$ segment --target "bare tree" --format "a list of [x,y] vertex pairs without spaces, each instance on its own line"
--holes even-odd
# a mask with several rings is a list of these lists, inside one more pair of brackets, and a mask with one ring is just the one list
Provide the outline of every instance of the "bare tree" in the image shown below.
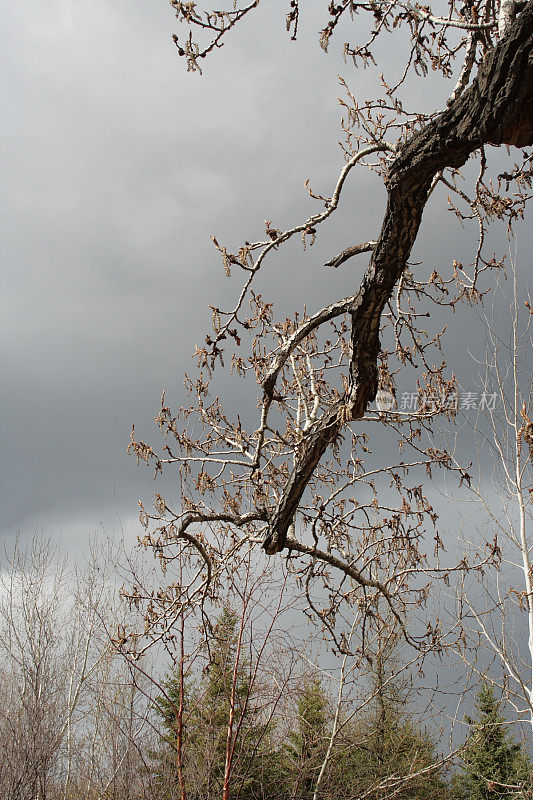
[[[185,550],[163,551],[158,570],[129,557],[123,574],[129,578],[120,592],[131,608],[131,618],[114,634],[114,646],[130,669],[132,684],[151,701],[160,718],[159,725],[152,718],[151,725],[159,730],[160,745],[155,754],[156,788],[182,800],[207,797],[238,797],[245,786],[256,784],[266,763],[265,749],[280,708],[284,705],[304,645],[290,631],[290,619],[299,596],[287,588],[287,574],[280,574],[263,554],[262,564],[255,561],[253,550],[235,541],[235,561],[221,560],[213,577],[218,589],[216,597],[198,595],[198,571],[196,562]],[[164,579],[169,588],[161,588]]]
[[[533,729],[533,541],[531,529],[531,501],[533,481],[533,423],[531,419],[531,366],[528,362],[531,348],[531,307],[528,296],[521,293],[515,260],[512,265],[510,301],[505,286],[500,288],[510,305],[503,323],[493,317],[485,322],[488,342],[486,357],[479,362],[480,377],[485,394],[494,396],[495,402],[488,404],[476,427],[478,476],[469,478],[469,489],[476,502],[476,516],[482,508],[481,523],[476,524],[487,538],[493,537],[498,543],[499,567],[474,581],[463,575],[459,585],[458,602],[463,629],[460,652],[473,674],[484,676],[490,662],[493,666],[489,673],[521,718]],[[477,543],[471,531],[465,538],[470,549],[475,548]]]
[[154,731],[154,715],[151,697],[145,686],[140,688],[138,677],[134,680],[122,660],[110,654],[88,692],[90,707],[82,732],[78,732],[78,745],[71,781],[71,797],[90,797],[96,800],[152,800],[161,796],[151,765],[150,752],[158,744]]
[[6,800],[70,800],[74,797],[140,800],[149,780],[143,750],[149,747],[152,705],[132,684],[131,678],[110,646],[105,627],[116,627],[116,589],[111,579],[111,562],[100,545],[82,565],[74,565],[47,539],[36,536],[25,546],[18,539],[12,553],[3,560],[0,576],[0,673],[2,677],[0,693],[0,795]]
[[[491,540],[470,559],[446,557],[438,516],[423,486],[445,471],[461,487],[470,477],[453,450],[433,444],[436,420],[454,421],[458,408],[458,380],[442,353],[445,343],[443,316],[481,303],[504,260],[486,252],[487,231],[494,220],[512,225],[524,213],[532,178],[531,156],[525,152],[503,172],[491,176],[489,145],[524,148],[533,144],[533,2],[450,1],[445,12],[401,0],[329,3],[320,42],[325,50],[340,28],[362,39],[343,48],[347,59],[381,73],[377,44],[388,37],[409,47],[406,62],[397,66],[394,81],[382,76],[382,94],[364,102],[347,91],[343,103],[344,163],[325,192],[306,186],[317,211],[303,220],[284,224],[268,220],[261,241],[248,236],[234,246],[212,237],[226,275],[241,277],[232,308],[212,307],[212,329],[197,350],[198,372],[185,376],[190,405],[175,411],[163,394],[157,422],[164,441],[160,449],[139,439],[133,427],[129,451],[154,469],[154,478],[164,470],[178,473],[179,498],[156,492],[152,509],[140,503],[141,545],[152,552],[162,573],[157,588],[134,579],[125,593],[131,604],[143,609],[145,625],[142,634],[122,630],[117,642],[133,664],[155,641],[167,645],[176,634],[186,606],[207,632],[229,576],[245,562],[283,554],[280,574],[289,574],[302,593],[303,611],[321,625],[330,646],[343,657],[336,718],[315,789],[317,798],[342,729],[343,691],[351,666],[370,656],[377,638],[400,635],[414,650],[413,662],[445,647],[459,651],[466,626],[455,618],[445,625],[443,607],[429,615],[426,601],[456,576],[478,576],[499,566],[499,542]],[[385,187],[386,203],[380,223],[359,242],[340,242],[325,267],[338,268],[368,253],[362,283],[347,297],[327,298],[322,308],[307,312],[307,296],[289,317],[280,316],[260,283],[265,265],[296,238],[307,251],[344,203],[344,188],[365,167]],[[419,269],[409,261],[429,198],[452,210],[461,224],[474,226],[475,253],[469,265],[458,257],[446,271]],[[232,28],[259,5],[258,1],[226,11],[202,11],[198,5],[172,0],[171,5],[189,35],[173,38],[192,72],[225,41]],[[428,113],[410,110],[406,84],[411,72],[425,77],[431,71],[448,84],[446,105]],[[367,795],[394,797],[443,765],[452,753],[437,762],[416,764],[411,772],[378,779]],[[217,372],[230,368],[242,386],[243,408],[218,396]],[[408,374],[416,385],[417,407],[403,407],[397,389]],[[228,723],[224,796],[229,796],[232,772],[233,722]],[[293,38],[298,34],[300,2],[292,0],[286,24]],[[460,171],[470,158],[477,160],[477,175],[466,184]]]
[[2,702],[2,780],[5,796],[11,798],[36,798],[44,800],[63,783],[62,796],[67,797],[73,753],[73,729],[83,706],[87,683],[102,659],[102,648],[98,645],[96,608],[102,588],[93,581],[84,581],[88,606],[86,614],[73,600],[73,591],[68,588],[73,576],[69,574],[67,561],[60,557],[49,541],[36,536],[25,549],[18,540],[0,575],[0,657],[5,680]]
[[[531,49],[533,26],[533,3],[470,1],[460,7],[452,0],[445,14],[402,0],[364,3],[342,0],[327,7],[328,21],[319,38],[324,50],[344,22],[355,16],[361,41],[343,48],[353,63],[382,70],[374,60],[378,41],[388,36],[409,46],[409,56],[394,82],[382,78],[383,94],[363,103],[348,93],[344,106],[345,163],[327,195],[307,189],[320,208],[306,220],[283,228],[267,220],[265,238],[230,248],[213,238],[227,275],[234,271],[245,276],[233,308],[225,311],[213,305],[213,329],[197,352],[199,372],[186,380],[193,404],[175,413],[163,398],[157,421],[166,441],[161,453],[132,435],[130,451],[159,470],[178,467],[182,497],[177,503],[156,493],[153,512],[141,507],[141,520],[147,529],[143,542],[165,564],[181,550],[198,565],[188,591],[188,601],[199,605],[218,594],[222,567],[250,547],[288,555],[288,565],[304,584],[310,610],[320,617],[341,652],[345,645],[334,629],[342,603],[360,604],[364,618],[381,613],[380,597],[409,642],[422,651],[441,646],[440,620],[431,618],[423,631],[417,614],[436,578],[446,580],[460,564],[443,569],[438,558],[443,542],[433,528],[437,514],[422,492],[423,476],[444,469],[455,471],[459,482],[466,476],[447,451],[424,446],[420,437],[438,415],[454,416],[458,383],[444,361],[434,362],[443,343],[443,331],[422,329],[432,308],[455,310],[460,302],[477,304],[487,290],[487,275],[501,263],[484,251],[487,226],[494,217],[511,223],[523,214],[532,173],[529,155],[493,180],[488,176],[488,145],[526,146],[533,143]],[[380,230],[371,231],[366,241],[345,247],[327,263],[336,268],[360,254],[371,253],[361,286],[351,295],[331,302],[313,313],[295,312],[292,318],[276,320],[273,303],[260,294],[255,284],[263,266],[296,236],[308,248],[342,203],[344,185],[360,167],[368,167],[383,183],[388,197]],[[448,274],[417,275],[409,260],[428,198],[445,196],[461,222],[473,221],[480,239],[471,265],[454,262]],[[198,5],[171,0],[177,19],[189,29],[189,35],[173,38],[190,71],[199,70],[203,58],[220,47],[230,30],[259,5],[258,1],[226,11],[202,11]],[[248,413],[227,409],[211,388],[216,369],[227,364],[242,378],[259,385],[258,418],[247,426]],[[408,111],[402,94],[410,72],[425,76],[430,69],[451,84],[446,108],[428,114]],[[404,413],[393,404],[400,371],[421,365],[420,396],[438,397],[437,403],[421,403],[414,413]],[[385,429],[404,450],[386,461],[375,450],[376,433]],[[471,156],[478,158],[479,170],[470,194],[458,185],[459,171]],[[286,23],[292,36],[297,37],[300,6],[293,0]],[[498,555],[488,550],[476,563],[480,570]],[[428,536],[432,538],[436,558],[429,558]],[[377,397],[378,413],[367,411]],[[151,621],[162,627],[161,615]],[[410,630],[405,619],[417,621]],[[177,591],[171,581],[165,591]]]

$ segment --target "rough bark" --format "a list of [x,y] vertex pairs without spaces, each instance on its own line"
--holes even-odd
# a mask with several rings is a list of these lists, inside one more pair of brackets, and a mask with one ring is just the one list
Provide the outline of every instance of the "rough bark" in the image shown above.
[[406,265],[417,235],[433,177],[444,168],[461,168],[474,151],[485,144],[523,147],[533,145],[533,0],[530,0],[502,40],[488,55],[469,89],[446,109],[402,146],[389,171],[386,181],[388,200],[381,231],[361,286],[350,309],[352,320],[351,342],[352,346],[348,394],[344,401],[331,407],[307,434],[301,446],[298,459],[272,517],[263,547],[270,555],[285,548],[287,534],[305,489],[326,449],[339,434],[346,419],[359,420],[376,394],[378,378],[377,361],[380,348],[379,331],[382,311]]

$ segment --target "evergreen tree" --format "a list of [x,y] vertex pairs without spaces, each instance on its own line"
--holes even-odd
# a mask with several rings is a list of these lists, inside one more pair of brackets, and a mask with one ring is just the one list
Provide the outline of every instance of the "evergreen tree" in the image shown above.
[[389,632],[381,641],[371,660],[371,675],[369,688],[373,698],[369,711],[346,727],[337,744],[335,762],[330,779],[331,791],[327,796],[339,800],[364,794],[371,800],[376,800],[393,795],[399,800],[445,800],[449,794],[441,769],[428,769],[436,762],[435,744],[430,735],[418,725],[409,711],[410,688],[407,680],[398,677],[400,663],[395,636]]
[[363,795],[370,800],[379,800],[393,796],[401,800],[445,800],[451,796],[440,768],[420,773],[433,765],[437,758],[434,742],[427,732],[421,729],[411,720],[399,717],[395,720],[390,719],[390,727],[385,732],[384,740],[379,746],[380,762],[378,763],[374,721],[369,716],[346,727],[337,744],[333,765],[324,797],[339,800]]
[[233,788],[232,795],[242,800],[278,800],[282,777],[279,764],[279,755],[272,743],[273,725],[266,724],[257,703],[257,687],[250,685],[248,663],[241,657],[237,666],[238,617],[231,608],[225,607],[215,628],[215,641],[211,656],[209,671],[200,688],[203,699],[194,719],[194,748],[196,752],[196,766],[203,757],[209,759],[205,772],[208,777],[205,797],[219,800],[225,770],[228,723],[233,692],[233,736],[235,740],[231,783]]
[[364,794],[370,800],[378,800],[392,795],[400,800],[446,800],[450,795],[441,769],[427,770],[436,760],[435,744],[430,735],[413,721],[406,712],[393,714],[389,711],[383,724],[378,727],[373,713],[347,727],[337,745],[337,755],[331,777],[331,791],[327,796],[340,800]]
[[289,734],[288,741],[285,748],[289,781],[292,785],[292,796],[297,797],[301,800],[312,798],[315,784],[328,744],[328,728],[327,713],[328,699],[317,676],[305,681],[297,700],[295,727]]
[[508,726],[501,712],[500,704],[494,696],[494,691],[485,685],[476,696],[476,718],[467,717],[466,721],[471,728],[463,758],[463,774],[458,783],[464,797],[470,800],[491,800],[529,798],[533,798],[531,782],[533,775],[530,762],[520,745],[514,742],[508,733]]
[[[180,686],[179,675],[172,673],[167,676],[163,686],[165,694],[156,698],[156,709],[161,719],[161,724],[163,729],[162,738],[172,749],[175,749],[176,743],[177,717],[177,712],[180,706]],[[185,700],[187,696],[187,692],[185,692]]]
[[[161,720],[160,748],[149,752],[152,762],[152,768],[156,774],[156,784],[158,788],[158,797],[173,799],[177,797],[176,791],[179,784],[178,757],[178,738],[181,691],[179,670],[168,674],[163,686],[164,693],[156,698],[155,709]],[[182,757],[187,752],[187,728],[186,721],[189,694],[193,694],[192,687],[184,686],[181,728],[182,746]]]
[[[208,797],[220,792],[223,783],[226,754],[227,730],[230,712],[233,676],[235,664],[238,635],[237,628],[237,615],[229,607],[225,607],[215,626],[213,647],[207,673],[199,689],[200,703],[196,708],[192,723],[194,727],[194,743],[197,756],[197,765],[205,777],[205,788]],[[239,724],[247,694],[248,684],[243,666],[239,665],[237,672],[234,701],[235,725]]]
[[[251,686],[246,662],[241,658],[237,666],[238,617],[231,608],[225,606],[215,626],[208,667],[200,682],[186,686],[186,722],[183,741],[184,768],[186,776],[187,793],[190,800],[221,800],[225,772],[228,726],[232,701],[234,714],[232,735],[235,741],[231,784],[235,788],[231,795],[243,800],[269,800],[278,797],[277,791],[280,781],[279,757],[271,745],[271,729],[263,723]],[[158,698],[158,706],[162,721],[163,754],[159,759],[165,762],[167,771],[175,770],[173,755],[176,739],[175,709],[179,702],[179,675],[170,675],[165,685],[166,698]]]

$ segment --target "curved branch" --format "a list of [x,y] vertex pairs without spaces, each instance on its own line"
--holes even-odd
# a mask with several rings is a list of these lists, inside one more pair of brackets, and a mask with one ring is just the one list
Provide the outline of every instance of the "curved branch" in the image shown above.
[[326,201],[326,207],[324,211],[311,216],[304,222],[282,232],[269,242],[253,244],[253,248],[261,247],[263,248],[254,264],[249,269],[249,275],[240,293],[234,309],[230,312],[225,312],[228,318],[217,332],[216,342],[224,338],[239,313],[249,289],[255,277],[268,253],[275,249],[298,233],[303,233],[325,221],[337,209],[344,184],[349,173],[357,163],[367,156],[377,152],[396,152],[395,147],[387,142],[381,141],[375,144],[370,145],[356,152],[345,164],[340,173],[332,195]]
[[464,61],[460,73],[453,91],[447,102],[447,105],[452,105],[462,93],[466,87],[470,78],[470,75],[475,62],[475,58],[478,41],[476,36],[472,31],[467,36],[466,52]]
[[276,382],[280,372],[290,355],[298,344],[314,330],[323,324],[348,311],[351,307],[355,299],[355,296],[351,296],[335,302],[325,307],[313,315],[307,320],[291,335],[280,349],[273,362],[263,383],[263,391],[267,397],[271,397],[273,393]]
[[336,268],[353,256],[366,252],[372,252],[376,244],[376,241],[369,241],[362,244],[352,246],[347,248],[329,261],[325,263],[325,266]]
[[390,168],[386,181],[388,201],[380,235],[361,286],[350,309],[352,317],[351,356],[348,393],[345,401],[334,404],[304,437],[298,459],[272,517],[264,548],[271,555],[286,547],[287,532],[307,485],[328,445],[338,436],[345,421],[360,419],[376,394],[378,382],[377,360],[380,350],[379,330],[382,312],[406,266],[421,223],[422,215],[435,175],[447,167],[460,168],[472,153],[484,144],[511,144],[521,147],[533,144],[533,0],[531,0],[503,39],[489,54],[472,85],[451,106],[418,132],[402,147]]
[[291,537],[287,537],[286,542],[286,548],[311,556],[331,565],[354,580],[361,586],[377,590],[386,600],[393,615],[399,624],[404,636],[409,643],[415,644],[413,639],[409,635],[407,631],[402,617],[398,612],[395,607],[392,594],[382,582],[371,578],[366,578],[355,566],[348,564],[331,553],[318,549],[314,546],[306,545]]
[[206,565],[208,572],[205,583],[207,588],[211,580],[212,570],[211,559],[206,549],[200,540],[195,536],[186,530],[191,525],[198,522],[226,522],[241,527],[253,521],[267,521],[267,517],[266,512],[261,513],[256,511],[240,515],[225,513],[212,513],[192,512],[188,513],[182,518],[179,527],[174,531],[174,536],[179,539],[183,539],[193,545],[200,554]]

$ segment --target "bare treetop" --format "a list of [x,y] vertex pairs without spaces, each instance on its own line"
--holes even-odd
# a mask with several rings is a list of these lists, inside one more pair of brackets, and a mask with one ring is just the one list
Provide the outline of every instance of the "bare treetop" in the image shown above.
[[[511,234],[513,221],[523,215],[531,184],[531,156],[523,151],[508,171],[489,179],[487,145],[533,146],[533,2],[452,2],[438,13],[428,5],[386,0],[359,3],[346,0],[325,6],[326,21],[319,38],[324,50],[341,34],[360,39],[342,45],[347,59],[380,72],[378,38],[408,39],[408,56],[393,86],[382,76],[382,94],[364,102],[347,92],[344,106],[345,162],[326,197],[307,187],[318,208],[309,218],[286,228],[268,219],[263,241],[245,241],[233,253],[216,237],[212,238],[227,275],[242,273],[243,282],[232,309],[212,308],[212,330],[197,351],[199,374],[186,379],[194,403],[175,414],[164,399],[157,421],[166,441],[161,453],[132,436],[131,451],[159,471],[171,464],[180,469],[181,506],[156,494],[155,511],[140,510],[147,533],[143,541],[168,567],[183,548],[199,557],[199,567],[182,595],[182,602],[201,602],[216,589],[220,569],[243,550],[260,546],[270,555],[286,551],[290,567],[305,584],[309,604],[334,636],[335,618],[343,602],[363,604],[369,619],[387,609],[410,642],[423,649],[441,641],[440,621],[431,620],[426,631],[413,635],[406,628],[407,613],[423,604],[434,578],[449,580],[450,571],[480,567],[498,559],[498,546],[490,542],[474,564],[441,565],[437,514],[423,493],[419,474],[450,469],[464,485],[470,477],[445,448],[422,443],[438,418],[455,416],[458,380],[440,353],[444,330],[429,330],[427,318],[437,306],[453,312],[458,303],[477,304],[491,285],[485,278],[502,263],[485,250],[486,230],[492,219],[506,220]],[[302,308],[288,319],[276,319],[273,302],[259,294],[255,279],[268,259],[281,253],[286,242],[299,236],[304,249],[311,246],[327,221],[343,203],[343,188],[365,166],[382,180],[388,197],[379,229],[369,231],[366,242],[342,243],[325,266],[337,268],[356,256],[371,254],[362,282],[350,296],[333,300],[310,315]],[[428,198],[441,187],[461,224],[472,223],[479,242],[474,260],[468,266],[454,260],[446,274],[423,277],[409,261]],[[259,0],[225,11],[203,10],[196,4],[170,0],[178,20],[188,31],[173,38],[190,71],[200,70],[201,60],[231,39],[231,29],[259,6]],[[220,366],[233,369],[236,381],[252,376],[259,388],[257,420],[248,430],[238,409],[226,408],[210,387]],[[411,71],[423,77],[436,70],[450,85],[446,107],[430,115],[405,109],[400,92]],[[402,412],[397,403],[396,386],[400,370],[421,367],[417,374],[420,403],[414,412]],[[382,458],[372,445],[375,426],[384,426],[400,445],[398,456]],[[459,169],[474,155],[480,167],[470,190],[458,185]],[[290,37],[296,38],[303,7],[291,0],[286,20]],[[163,599],[150,622],[163,630],[169,605]],[[317,579],[322,587],[320,609],[311,589]],[[377,412],[367,411],[377,395]]]

